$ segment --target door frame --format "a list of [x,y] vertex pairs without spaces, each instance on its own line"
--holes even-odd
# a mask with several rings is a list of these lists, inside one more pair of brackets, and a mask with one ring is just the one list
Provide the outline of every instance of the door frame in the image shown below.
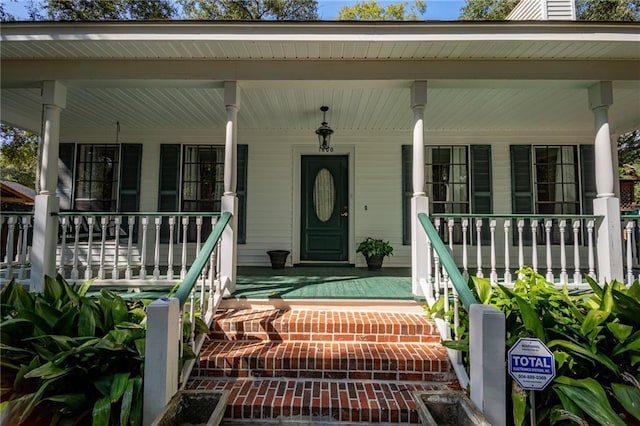
[[329,153],[319,153],[317,145],[294,145],[292,153],[293,174],[292,178],[293,186],[293,203],[292,208],[293,214],[292,227],[292,262],[295,264],[300,263],[301,239],[300,224],[301,226],[301,209],[302,197],[301,178],[302,180],[301,168],[302,156],[310,155],[333,156],[347,156],[348,174],[348,207],[349,211],[348,230],[348,263],[355,264],[355,203],[354,199],[355,177],[355,146],[351,145],[342,145],[338,147],[334,147],[334,151]]

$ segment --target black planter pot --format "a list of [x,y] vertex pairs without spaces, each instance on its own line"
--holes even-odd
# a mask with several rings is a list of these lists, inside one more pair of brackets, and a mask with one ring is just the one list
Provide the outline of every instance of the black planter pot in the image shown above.
[[267,252],[271,261],[272,269],[284,269],[287,258],[290,252],[286,250],[272,250]]
[[374,256],[366,257],[369,272],[370,271],[377,271],[381,269],[384,257],[384,255],[376,255]]

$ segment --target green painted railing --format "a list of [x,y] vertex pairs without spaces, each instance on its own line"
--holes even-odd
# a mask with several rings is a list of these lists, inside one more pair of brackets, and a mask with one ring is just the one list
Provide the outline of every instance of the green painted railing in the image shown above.
[[232,215],[229,211],[221,214],[221,216],[207,239],[198,255],[189,269],[182,283],[176,291],[174,296],[179,299],[181,308],[184,306],[193,288],[201,274],[220,238],[224,229],[231,219]]
[[54,212],[50,214],[53,216],[57,216],[61,217],[66,216],[84,216],[88,217],[117,216],[126,216],[141,217],[148,216],[155,217],[159,216],[166,217],[205,217],[216,216],[220,214],[219,212],[145,212],[107,212],[109,211],[101,212],[69,211],[65,211],[63,212]]
[[448,249],[442,241],[438,233],[428,217],[425,213],[419,213],[418,218],[431,243],[432,247],[438,255],[441,264],[446,270],[449,275],[449,278],[453,284],[458,294],[458,297],[467,311],[469,311],[471,305],[479,303],[475,298],[459,270]]

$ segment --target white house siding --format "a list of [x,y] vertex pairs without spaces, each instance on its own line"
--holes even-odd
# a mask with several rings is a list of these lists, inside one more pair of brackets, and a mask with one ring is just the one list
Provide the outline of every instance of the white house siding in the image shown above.
[[[267,249],[291,249],[295,246],[294,213],[299,202],[294,193],[295,163],[299,160],[296,147],[305,147],[305,153],[317,154],[317,140],[312,130],[261,131],[238,128],[238,144],[248,144],[247,210],[246,244],[238,246],[238,265],[268,265]],[[410,266],[410,246],[402,246],[401,146],[413,143],[411,133],[407,131],[344,131],[336,128],[331,144],[337,149],[348,147],[354,154],[354,189],[351,214],[354,218],[353,241],[357,242],[368,236],[389,240],[394,247],[394,255],[385,261],[385,266]],[[494,214],[511,213],[511,176],[509,151],[512,144],[578,144],[591,143],[592,137],[589,132],[560,134],[549,131],[506,131],[500,132],[434,131],[426,130],[425,145],[453,145],[492,144],[493,202]],[[143,154],[140,211],[154,212],[157,208],[159,149],[161,143],[204,144],[224,145],[224,129],[171,130],[167,129],[130,130],[123,128],[119,137],[120,142],[143,144]],[[67,130],[62,135],[62,142],[91,143],[114,143],[113,128],[90,133],[85,129]],[[500,248],[497,254],[498,265],[503,263],[503,233],[499,226],[496,235],[496,240]],[[364,259],[352,249],[352,256],[357,266],[364,266]],[[511,264],[513,269],[518,261],[516,247],[511,247]],[[541,271],[545,263],[544,247],[538,247]],[[470,253],[470,269],[475,271],[475,248]],[[486,249],[483,264],[487,275],[490,258]],[[180,250],[174,247],[176,261],[180,259]],[[586,265],[586,251],[583,250],[582,265]],[[165,263],[166,255],[163,251],[161,263]],[[554,254],[559,252],[559,247],[553,247]],[[530,247],[525,254],[529,258]]]

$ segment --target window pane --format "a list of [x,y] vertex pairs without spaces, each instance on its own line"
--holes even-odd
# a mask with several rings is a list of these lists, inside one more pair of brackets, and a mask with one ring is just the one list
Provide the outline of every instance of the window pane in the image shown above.
[[432,213],[469,213],[468,152],[466,146],[439,146],[425,148],[425,170],[426,190],[430,200]]
[[118,179],[119,159],[119,145],[79,145],[79,150],[76,180],[76,209],[80,210],[101,211],[116,211]]

